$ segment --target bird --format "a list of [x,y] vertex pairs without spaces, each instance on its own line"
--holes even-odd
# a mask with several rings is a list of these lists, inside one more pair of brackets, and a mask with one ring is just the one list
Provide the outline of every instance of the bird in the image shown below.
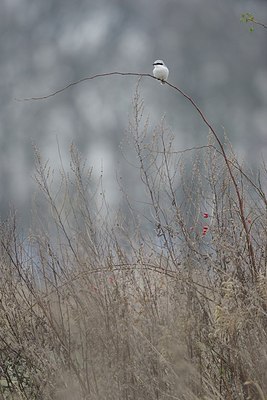
[[154,77],[162,81],[160,82],[163,84],[167,81],[169,73],[169,70],[165,64],[162,60],[156,60],[153,64],[154,67],[153,72]]

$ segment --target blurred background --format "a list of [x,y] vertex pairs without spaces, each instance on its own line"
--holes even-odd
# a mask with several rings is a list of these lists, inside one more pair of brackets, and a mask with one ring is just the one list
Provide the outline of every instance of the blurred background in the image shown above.
[[[225,131],[238,154],[253,168],[267,156],[267,72],[267,29],[256,26],[254,32],[250,32],[248,24],[239,22],[241,14],[249,12],[266,25],[267,19],[267,0],[135,0],[77,0],[0,0],[0,67],[1,71],[0,144],[0,191],[1,219],[5,218],[11,205],[17,208],[26,225],[30,214],[30,201],[36,189],[34,178],[34,161],[32,144],[37,145],[43,156],[55,169],[60,168],[59,146],[63,163],[69,164],[69,149],[72,141],[93,167],[96,177],[103,168],[107,196],[112,206],[121,201],[115,175],[122,175],[129,182],[136,182],[133,169],[127,163],[119,148],[127,129],[137,79],[133,77],[109,77],[85,82],[45,101],[18,102],[14,99],[45,95],[75,80],[99,73],[117,71],[151,73],[154,59],[163,59],[170,69],[169,82],[179,86],[195,100],[222,137]],[[177,93],[149,78],[142,80],[140,88],[152,126],[165,115],[167,124],[176,138],[175,145],[178,150],[207,143],[207,129],[191,106]],[[134,184],[131,190],[139,191]]]

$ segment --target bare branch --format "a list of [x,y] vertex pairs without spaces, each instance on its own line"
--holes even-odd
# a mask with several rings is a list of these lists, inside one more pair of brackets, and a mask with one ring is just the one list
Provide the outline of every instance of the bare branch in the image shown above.
[[44,96],[27,98],[21,99],[14,99],[17,101],[26,101],[43,100],[47,99],[61,93],[69,88],[77,85],[83,82],[101,77],[116,75],[125,76],[147,77],[149,77],[157,80],[159,80],[152,75],[147,73],[142,73],[122,72],[118,72],[114,71],[116,72],[111,72],[99,74],[94,75],[90,77],[86,77],[79,80],[71,83],[62,88],[55,91],[49,94]]

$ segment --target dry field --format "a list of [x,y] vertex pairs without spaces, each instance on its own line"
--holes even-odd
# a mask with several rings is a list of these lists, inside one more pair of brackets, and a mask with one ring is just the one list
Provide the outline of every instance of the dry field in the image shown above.
[[151,129],[145,116],[142,100],[136,91],[127,140],[135,151],[135,157],[144,189],[143,207],[137,210],[121,182],[124,208],[115,215],[107,203],[101,177],[97,183],[74,146],[70,151],[70,171],[61,170],[58,178],[36,149],[36,181],[40,191],[33,205],[32,227],[28,235],[20,235],[14,212],[1,226],[0,275],[0,395],[3,399],[104,400],[230,400],[267,399],[267,201],[264,191],[266,179],[265,167],[255,175],[239,164],[229,144],[224,145],[225,154],[211,132],[207,145],[179,153],[163,119],[155,129]]

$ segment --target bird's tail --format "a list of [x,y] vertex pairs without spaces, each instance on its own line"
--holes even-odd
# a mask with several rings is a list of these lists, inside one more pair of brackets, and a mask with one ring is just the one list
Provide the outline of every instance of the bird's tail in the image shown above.
[[161,85],[165,84],[165,81],[163,80],[161,80]]

